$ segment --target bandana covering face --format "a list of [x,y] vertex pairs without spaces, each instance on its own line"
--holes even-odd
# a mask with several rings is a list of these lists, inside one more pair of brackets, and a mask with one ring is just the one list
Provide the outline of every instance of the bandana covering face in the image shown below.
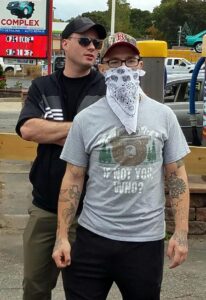
[[124,126],[129,135],[130,133],[136,132],[137,126],[137,120],[139,104],[139,98],[142,91],[139,85],[139,77],[144,75],[146,73],[141,70],[133,70],[125,66],[120,67],[111,69],[106,71],[104,75],[106,80],[107,89],[106,94],[106,99],[110,107],[114,113],[119,119]]

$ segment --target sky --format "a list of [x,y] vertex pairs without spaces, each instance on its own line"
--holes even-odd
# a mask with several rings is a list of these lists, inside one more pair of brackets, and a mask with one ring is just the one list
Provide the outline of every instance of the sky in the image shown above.
[[[55,18],[60,18],[65,21],[73,17],[75,17],[85,12],[98,11],[103,11],[107,10],[107,0],[53,0],[54,14]],[[161,1],[162,0],[127,0],[127,3],[130,3],[131,8],[137,8],[143,10],[147,10],[152,11],[154,7],[160,5]]]

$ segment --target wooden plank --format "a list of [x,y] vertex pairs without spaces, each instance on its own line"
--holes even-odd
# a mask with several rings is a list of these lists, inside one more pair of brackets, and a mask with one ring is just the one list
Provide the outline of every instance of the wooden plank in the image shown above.
[[206,147],[200,147],[190,146],[191,153],[186,156],[184,160],[186,168],[188,174],[195,175],[206,175]]
[[[15,134],[11,133],[0,133],[0,159],[15,160],[33,160],[36,154],[37,143],[25,141]],[[186,168],[188,174],[195,175],[206,175],[206,147],[198,147],[190,146],[191,153],[186,156],[184,160]]]
[[37,144],[33,142],[29,142],[22,139],[17,135],[12,133],[0,133],[0,159],[11,160],[22,160],[33,161],[36,155],[36,152]]
[[190,193],[204,193],[205,195],[206,191],[206,176],[204,175],[188,175],[188,177]]

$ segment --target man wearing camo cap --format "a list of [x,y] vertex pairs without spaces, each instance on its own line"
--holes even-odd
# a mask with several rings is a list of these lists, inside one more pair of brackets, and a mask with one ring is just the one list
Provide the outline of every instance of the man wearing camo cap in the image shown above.
[[[175,231],[169,242],[167,253],[170,259],[170,269],[180,265],[186,258],[188,249],[187,244],[189,197],[187,178],[182,158],[189,153],[189,149],[176,117],[170,108],[146,96],[139,84],[139,77],[144,75],[139,51],[136,46],[136,39],[124,33],[116,33],[104,40],[101,55],[102,62],[105,72],[105,78],[107,87],[106,96],[94,104],[85,109],[76,116],[64,146],[61,157],[67,164],[67,169],[61,187],[58,216],[59,225],[53,257],[58,267],[66,267],[63,277],[66,299],[73,300],[105,300],[113,283],[117,284],[124,300],[159,300],[163,269],[165,226],[164,215],[165,198],[164,193],[164,177],[166,177],[170,196],[175,216]],[[78,221],[77,238],[70,255],[71,248],[67,238],[67,232],[77,209],[85,173],[89,175],[83,209]]]

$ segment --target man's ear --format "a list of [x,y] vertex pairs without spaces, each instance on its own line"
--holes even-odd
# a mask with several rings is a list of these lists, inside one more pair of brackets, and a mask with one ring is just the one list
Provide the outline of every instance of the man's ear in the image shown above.
[[139,63],[139,69],[142,69],[144,64],[143,63],[142,59]]
[[62,44],[62,48],[65,49],[68,43],[68,40],[64,39],[62,39],[61,44]]
[[98,64],[98,70],[103,74],[108,68],[105,64]]

